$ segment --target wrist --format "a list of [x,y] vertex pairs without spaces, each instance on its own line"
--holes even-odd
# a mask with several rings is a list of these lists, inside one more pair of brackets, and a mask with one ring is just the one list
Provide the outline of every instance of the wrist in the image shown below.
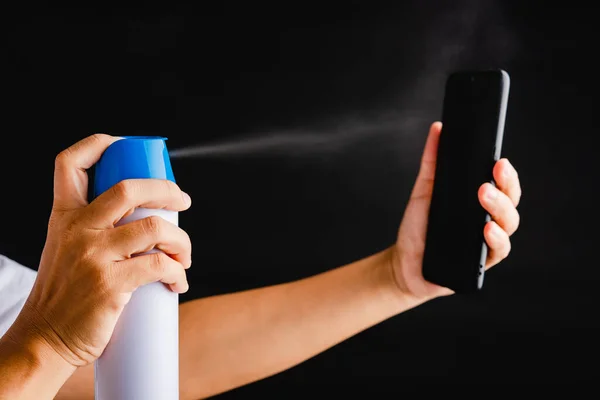
[[[417,282],[411,281],[409,286],[401,264],[402,256],[399,252],[397,245],[394,244],[385,250],[386,254],[385,259],[385,268],[387,271],[389,285],[397,298],[410,304],[419,305],[439,297],[434,290],[430,290],[428,282]],[[412,290],[416,285],[418,290]]]
[[401,289],[397,283],[395,277],[392,260],[395,255],[393,248],[390,247],[360,261],[359,264],[364,265],[364,273],[359,279],[361,285],[369,292],[372,299],[377,299],[377,312],[381,314],[380,320],[386,319],[393,316],[397,315],[422,303],[420,299]]
[[0,371],[0,397],[10,394],[12,398],[53,398],[65,382],[75,372],[76,367],[69,363],[59,354],[53,348],[39,331],[39,329],[27,314],[23,310],[15,322],[0,340]]

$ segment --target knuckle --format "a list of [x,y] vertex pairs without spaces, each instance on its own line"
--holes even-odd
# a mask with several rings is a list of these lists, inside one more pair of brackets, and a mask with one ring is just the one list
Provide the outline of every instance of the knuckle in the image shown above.
[[152,270],[156,275],[161,276],[165,273],[167,266],[167,257],[164,253],[160,252],[150,254],[150,266]]
[[104,134],[97,133],[89,136],[62,151],[56,156],[55,161],[55,168],[62,168],[71,164],[71,160],[74,154],[78,153],[81,150],[86,147],[87,144],[91,144],[99,142],[102,142],[104,137],[109,136]]
[[98,243],[102,240],[96,235],[90,235],[85,233],[81,233],[77,236],[75,236],[71,247],[78,249],[78,258],[86,265],[90,265],[95,268],[100,265],[103,258],[102,250],[98,247]]
[[157,216],[149,216],[143,220],[143,227],[145,233],[152,236],[158,236],[160,232],[164,221],[161,217]]
[[96,258],[97,260],[95,249],[93,245],[94,242],[85,238],[81,238],[78,243],[74,244],[80,248],[79,253],[80,258],[85,264],[90,265],[96,265],[97,263]]
[[135,196],[135,187],[134,183],[130,180],[123,180],[116,184],[112,188],[114,196],[122,201],[129,202],[133,200]]
[[63,168],[69,164],[69,161],[71,157],[72,151],[69,147],[59,153],[58,154],[55,158],[55,169],[59,169]]
[[71,233],[76,236],[79,235],[79,232],[83,223],[82,219],[80,217],[79,219],[77,215],[73,217],[75,218],[69,218],[63,221],[64,225],[64,229],[66,233]]
[[60,234],[60,239],[64,246],[72,246],[76,249],[80,249],[83,253],[87,252],[90,245],[90,241],[86,231],[81,220],[77,218],[70,218],[57,221],[57,219],[52,218],[52,222],[49,222],[49,228]]
[[48,223],[48,231],[54,233],[58,233],[62,239],[63,238],[70,237],[70,234],[76,232],[78,228],[77,218],[71,218],[71,216],[57,209],[53,209],[49,218]]
[[90,280],[95,288],[96,288],[101,292],[107,292],[111,290],[113,285],[114,279],[112,279],[111,269],[106,266],[103,262],[99,261],[98,255],[96,253],[94,248],[88,246],[80,252],[79,259],[81,265],[87,267]]
[[107,136],[107,135],[99,133],[94,133],[88,137],[88,140],[91,142],[96,142],[94,143],[102,142],[102,139]]
[[110,291],[112,289],[112,285],[113,279],[111,279],[111,274],[109,273],[109,269],[105,268],[102,265],[94,264],[95,267],[91,269],[91,277],[93,281],[98,288],[102,292]]
[[177,184],[169,180],[165,180],[161,181],[163,182],[165,192],[172,196],[181,196],[181,190]]

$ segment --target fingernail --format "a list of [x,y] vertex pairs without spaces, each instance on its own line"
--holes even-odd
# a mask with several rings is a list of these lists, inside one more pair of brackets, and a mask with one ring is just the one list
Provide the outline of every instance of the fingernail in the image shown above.
[[184,203],[188,206],[191,205],[191,198],[186,192],[182,192],[183,194]]
[[486,198],[490,201],[492,201],[496,199],[498,195],[498,190],[491,186],[489,186],[486,192]]

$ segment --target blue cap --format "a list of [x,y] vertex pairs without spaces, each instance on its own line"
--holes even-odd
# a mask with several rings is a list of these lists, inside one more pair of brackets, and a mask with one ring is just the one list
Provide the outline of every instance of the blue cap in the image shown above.
[[124,136],[119,140],[113,143],[107,148],[95,166],[94,189],[93,194],[94,198],[121,181],[127,179],[141,179],[145,178],[164,179],[175,182],[166,143],[167,138],[158,136]]

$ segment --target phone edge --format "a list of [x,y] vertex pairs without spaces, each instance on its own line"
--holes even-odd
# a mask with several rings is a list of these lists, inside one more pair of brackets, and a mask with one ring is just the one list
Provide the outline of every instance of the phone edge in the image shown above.
[[[502,89],[500,104],[499,118],[496,136],[496,141],[494,147],[494,164],[500,159],[503,142],[506,117],[508,105],[508,100],[510,89],[510,75],[505,70],[500,69]],[[488,247],[484,238],[482,245],[477,282],[477,290],[481,290],[483,288],[485,273],[485,268],[488,252]],[[491,220],[490,214],[486,214],[485,225]],[[491,182],[495,187],[495,182],[493,177]]]

